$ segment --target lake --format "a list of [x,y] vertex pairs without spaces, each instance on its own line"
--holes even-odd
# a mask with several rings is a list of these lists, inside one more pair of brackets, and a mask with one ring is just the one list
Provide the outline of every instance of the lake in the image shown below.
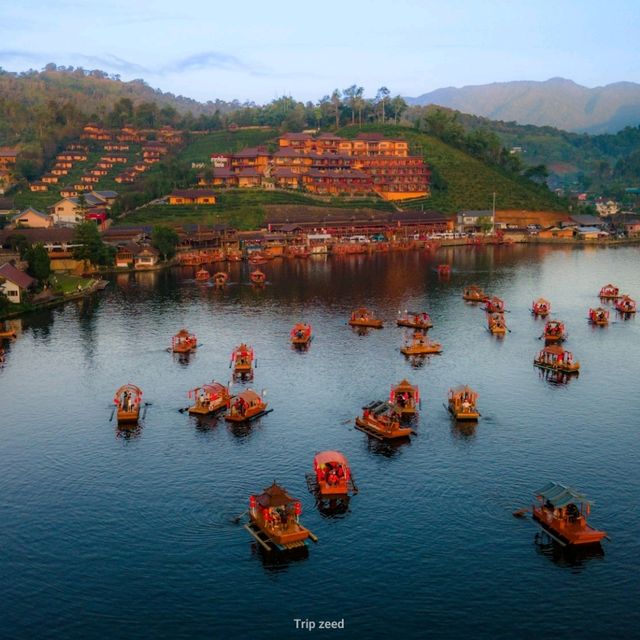
[[[15,638],[286,638],[309,634],[294,619],[344,621],[344,630],[314,631],[335,637],[374,638],[634,638],[638,638],[640,587],[640,455],[637,408],[640,367],[640,319],[623,320],[612,308],[610,326],[596,329],[587,323],[588,308],[600,305],[598,290],[611,281],[638,300],[640,292],[639,248],[606,249],[517,245],[302,260],[274,261],[262,266],[269,283],[259,291],[248,284],[249,265],[232,264],[229,285],[223,292],[194,282],[194,268],[115,275],[102,295],[23,318],[18,340],[6,344],[6,362],[0,370],[0,541],[0,636]],[[590,523],[609,532],[603,553],[570,554],[537,542],[533,521],[512,517],[512,511],[532,504],[534,490],[553,480],[570,484],[594,500]],[[228,382],[230,351],[243,340],[254,346],[258,363],[252,388],[265,391],[273,412],[247,427],[231,427],[221,419],[200,421],[177,410],[188,406],[187,390],[213,379]],[[258,493],[275,479],[304,504],[301,521],[320,538],[305,557],[266,557],[234,517],[246,510],[250,493]],[[406,377],[421,388],[422,408],[413,440],[398,446],[383,446],[354,428],[353,421],[368,401],[387,398],[391,385]],[[566,346],[581,363],[581,374],[563,385],[552,382],[532,365],[544,323],[529,313],[533,298],[547,297],[570,334]],[[315,452],[337,448],[348,457],[359,491],[342,512],[319,511],[305,483]],[[429,311],[435,324],[429,336],[443,343],[443,353],[413,367],[398,351],[405,331],[394,324],[399,310]],[[138,383],[150,405],[140,429],[119,429],[110,419],[113,391],[126,382]],[[462,286],[473,283],[506,300],[509,333],[501,340],[488,333],[483,310],[461,300]],[[443,406],[449,388],[465,382],[477,390],[482,417],[477,426],[456,426]],[[346,324],[351,309],[367,305],[385,319],[385,328],[360,336]],[[166,352],[172,337],[183,325],[198,335],[201,346],[187,362]],[[306,353],[292,350],[288,332],[298,320],[312,324],[315,338]],[[439,280],[436,264],[450,262],[452,277]]]

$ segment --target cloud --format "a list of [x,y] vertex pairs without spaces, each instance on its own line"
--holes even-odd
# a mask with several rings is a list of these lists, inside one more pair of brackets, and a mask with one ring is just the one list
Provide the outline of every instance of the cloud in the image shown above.
[[31,51],[27,50],[0,50],[0,60],[22,60],[34,62],[38,62],[42,60],[42,56]]
[[185,58],[177,60],[162,67],[159,72],[167,72],[178,73],[197,70],[211,69],[234,70],[251,71],[251,68],[245,63],[232,55],[221,52],[213,51],[209,51],[195,54]]
[[109,70],[129,74],[146,74],[153,73],[153,71],[143,66],[128,61],[111,54],[107,54],[103,56],[97,56],[73,53],[75,54],[65,54],[65,57],[70,57],[84,64],[92,65],[103,70]]

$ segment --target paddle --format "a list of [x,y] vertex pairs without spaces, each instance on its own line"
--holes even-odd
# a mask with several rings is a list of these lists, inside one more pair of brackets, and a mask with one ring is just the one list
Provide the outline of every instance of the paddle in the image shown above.
[[518,518],[522,518],[526,517],[526,514],[531,510],[530,507],[524,507],[517,510],[512,513],[513,516]]
[[109,422],[111,422],[114,416],[115,410],[116,410],[116,406],[114,405],[112,409],[111,414],[109,420]]
[[236,516],[231,519],[234,524],[238,524],[243,517],[248,514],[248,511],[246,511]]

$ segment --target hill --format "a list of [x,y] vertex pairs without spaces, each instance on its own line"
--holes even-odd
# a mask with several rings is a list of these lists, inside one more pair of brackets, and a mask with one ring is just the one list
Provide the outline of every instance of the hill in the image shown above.
[[553,78],[544,82],[526,81],[495,83],[484,85],[466,86],[461,88],[447,87],[423,94],[415,98],[405,98],[409,104],[418,105],[435,104],[495,120],[513,121],[523,124],[546,125],[574,132],[598,133],[615,132],[627,126],[637,126],[640,122],[640,84],[628,82],[618,82],[601,87],[589,88],[563,78]]
[[537,184],[527,179],[475,158],[433,136],[428,135],[407,127],[388,125],[369,125],[361,129],[354,127],[343,128],[339,133],[348,137],[354,137],[361,131],[381,132],[389,136],[399,136],[409,141],[412,153],[421,153],[439,179],[434,183],[431,197],[416,201],[411,201],[403,205],[408,209],[421,206],[447,213],[453,213],[466,209],[488,209],[492,207],[493,193],[496,192],[496,207],[502,209],[562,210],[567,206],[543,185]]

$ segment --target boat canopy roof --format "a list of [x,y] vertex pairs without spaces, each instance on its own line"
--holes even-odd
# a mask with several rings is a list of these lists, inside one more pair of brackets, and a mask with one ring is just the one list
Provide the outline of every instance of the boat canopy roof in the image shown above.
[[239,398],[247,402],[250,402],[261,399],[260,395],[253,390],[249,389],[236,395],[236,398]]
[[287,494],[287,492],[274,481],[272,485],[264,490],[262,494],[256,496],[256,501],[260,506],[268,508],[273,507],[284,506],[296,502],[293,498]]
[[410,390],[417,391],[418,388],[417,385],[413,385],[406,379],[402,379],[398,384],[393,386],[393,391],[398,392],[404,390]]
[[193,334],[186,329],[182,328],[175,336],[176,337],[191,337]]
[[571,503],[576,503],[593,504],[585,495],[578,492],[573,488],[554,482],[550,482],[534,493],[535,495],[549,501],[555,507],[561,508]]
[[199,388],[212,395],[215,394],[220,394],[228,391],[226,387],[222,384],[218,382],[213,381],[212,383],[208,383],[203,385]]
[[127,391],[135,396],[142,396],[142,390],[137,386],[133,384],[129,383],[121,386],[115,393],[116,397]]
[[315,456],[314,461],[315,465],[318,466],[328,463],[339,463],[345,466],[348,466],[347,460],[345,456],[341,453],[337,451],[324,451],[319,453]]

